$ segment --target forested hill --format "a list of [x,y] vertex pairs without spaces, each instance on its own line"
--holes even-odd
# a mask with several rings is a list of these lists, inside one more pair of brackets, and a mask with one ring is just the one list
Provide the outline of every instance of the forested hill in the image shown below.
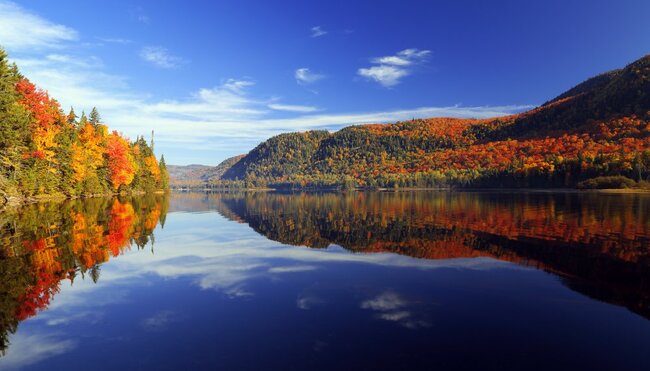
[[390,124],[372,124],[347,127],[334,133],[323,131],[282,134],[263,142],[225,171],[218,184],[237,182],[251,186],[321,187],[325,186],[372,187],[424,186],[507,187],[571,187],[588,179],[606,176],[626,176],[610,179],[616,182],[648,181],[650,173],[650,56],[646,56],[621,69],[600,75],[582,83],[537,108],[515,115],[490,119],[465,119],[443,118],[420,119]]
[[101,121],[98,111],[94,108],[88,117],[83,112],[79,117],[72,108],[66,115],[62,110],[58,102],[23,76],[15,65],[10,64],[6,53],[0,48],[0,204],[11,198],[20,199],[37,196],[64,196],[71,197],[121,192],[150,191],[168,188],[167,170],[163,158],[159,162],[154,154],[153,139],[149,144],[142,136],[132,142],[115,131],[111,132]]

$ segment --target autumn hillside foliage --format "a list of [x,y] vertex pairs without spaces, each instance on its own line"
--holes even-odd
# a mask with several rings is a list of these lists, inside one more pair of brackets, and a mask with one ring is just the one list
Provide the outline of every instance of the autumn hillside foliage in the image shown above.
[[168,188],[167,172],[163,159],[159,162],[153,153],[153,143],[149,144],[142,137],[132,142],[115,131],[110,131],[101,121],[98,111],[94,108],[88,118],[83,112],[79,118],[72,109],[65,115],[58,102],[21,75],[16,66],[9,64],[6,53],[0,48],[0,202],[9,196],[26,197],[47,195],[76,196],[103,194],[118,192],[147,191]]
[[465,119],[443,118],[417,119],[391,124],[372,124],[347,127],[334,133],[323,131],[284,134],[271,138],[258,146],[227,170],[216,185],[237,183],[248,186],[268,186],[298,188],[315,187],[573,187],[585,180],[606,176],[622,176],[633,180],[641,187],[650,179],[650,56],[646,56],[622,69],[603,74],[581,84],[539,107],[519,114],[491,119]]

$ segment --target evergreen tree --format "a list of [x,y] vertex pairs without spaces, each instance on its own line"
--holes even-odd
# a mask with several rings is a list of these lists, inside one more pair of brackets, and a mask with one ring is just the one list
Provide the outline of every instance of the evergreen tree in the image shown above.
[[160,162],[159,160],[160,175],[161,189],[166,190],[169,188],[169,174],[167,169],[165,160],[164,155],[161,155]]
[[80,116],[79,123],[79,127],[83,127],[88,121],[88,119],[85,113],[85,111],[82,111],[81,118]]
[[93,107],[90,114],[89,119],[90,123],[94,125],[95,125],[99,124],[101,120],[101,116],[100,115],[96,108],[97,107]]
[[17,173],[21,170],[22,156],[27,147],[29,135],[30,117],[29,113],[23,105],[17,104],[19,96],[15,88],[16,84],[22,76],[20,75],[16,66],[9,64],[6,52],[0,48],[0,191],[13,193]]
[[68,124],[73,125],[71,126],[76,126],[78,117],[74,111],[73,107],[72,106],[67,116],[67,120]]

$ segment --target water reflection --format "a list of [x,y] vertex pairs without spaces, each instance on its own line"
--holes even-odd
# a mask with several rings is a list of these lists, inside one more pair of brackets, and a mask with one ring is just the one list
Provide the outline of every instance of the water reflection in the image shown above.
[[19,322],[36,315],[40,311],[48,307],[54,296],[60,291],[61,281],[68,279],[72,285],[78,276],[97,282],[100,277],[100,265],[116,257],[132,247],[143,248],[153,240],[153,230],[160,223],[164,223],[168,203],[165,197],[150,196],[146,197],[112,199],[102,198],[55,203],[34,204],[24,208],[10,210],[0,213],[0,354],[4,354],[9,342],[9,334],[16,332]]
[[296,194],[262,193],[200,195],[186,194],[173,199],[172,209],[194,209],[200,204],[204,210],[212,209],[233,220],[245,223],[267,238],[287,244],[321,248],[335,244],[354,252],[374,253],[387,252],[425,259],[442,259],[488,257],[542,269],[560,276],[568,287],[594,298],[623,306],[650,319],[650,195],[608,195],[565,193],[442,193],[420,192],[380,193],[374,192],[345,194]]
[[[174,194],[169,200],[159,197],[90,200],[36,205],[0,215],[2,254],[0,261],[0,310],[3,347],[12,341],[0,364],[1,369],[63,369],[86,363],[94,369],[330,369],[334,368],[437,369],[537,369],[578,368],[641,369],[650,362],[646,350],[650,342],[648,258],[650,197],[639,195],[522,194],[396,192],[392,193],[310,194],[249,193],[243,194]],[[96,354],[112,354],[97,363]]]

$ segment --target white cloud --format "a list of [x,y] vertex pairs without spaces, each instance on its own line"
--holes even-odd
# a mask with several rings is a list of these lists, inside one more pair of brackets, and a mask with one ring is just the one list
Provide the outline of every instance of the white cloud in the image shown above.
[[303,113],[307,113],[319,111],[319,108],[311,106],[294,105],[278,104],[269,104],[268,107],[274,110],[281,111],[294,112]]
[[391,291],[387,291],[374,298],[362,302],[360,306],[363,309],[369,309],[376,312],[375,317],[379,319],[398,323],[407,328],[414,329],[430,326],[429,322],[420,318],[414,314],[412,310],[405,309],[414,305],[414,304],[406,300],[396,293]]
[[300,309],[305,310],[309,310],[314,307],[318,305],[324,304],[326,301],[323,299],[319,297],[311,295],[306,295],[308,296],[300,296],[296,301],[296,306]]
[[391,87],[396,85],[400,83],[400,79],[405,76],[409,74],[408,70],[388,65],[382,65],[366,68],[361,68],[358,70],[358,74],[363,77],[374,80],[380,84],[385,87]]
[[37,363],[45,359],[68,352],[76,347],[76,343],[74,341],[67,339],[63,335],[59,334],[39,335],[41,334],[28,335],[18,332],[10,337],[10,346],[6,354],[0,358],[0,368],[8,370],[13,369],[19,369],[29,365]]
[[407,319],[411,316],[411,313],[407,311],[394,311],[396,312],[382,313],[378,316],[378,318],[389,321],[398,322]]
[[[230,79],[214,87],[204,87],[175,100],[156,100],[151,95],[133,90],[124,77],[106,73],[101,61],[90,57],[82,58],[58,55],[54,57],[14,59],[23,73],[57,99],[66,110],[72,105],[78,113],[96,106],[109,126],[133,138],[155,129],[159,152],[164,153],[170,163],[190,163],[205,162],[207,156],[217,164],[223,158],[246,151],[248,147],[253,148],[257,143],[281,132],[309,130],[320,128],[336,128],[344,125],[389,122],[414,118],[441,116],[458,117],[492,117],[505,115],[525,109],[530,106],[465,107],[461,106],[431,107],[362,112],[343,112],[328,114],[318,113],[316,107],[278,103],[272,98],[256,98],[251,90],[255,83],[249,79]],[[269,118],[272,111],[280,110],[295,114],[281,119]],[[227,152],[217,158],[212,154],[216,147]]]
[[44,320],[48,326],[55,326],[66,325],[70,323],[80,321],[84,321],[90,324],[96,324],[105,317],[103,312],[97,311],[76,311],[73,313],[69,313],[65,316],[48,319],[47,312],[41,312],[37,318],[40,320]]
[[295,71],[294,76],[296,80],[299,84],[310,84],[325,78],[324,75],[312,72],[309,68],[300,68]]
[[294,265],[292,266],[281,266],[273,267],[269,269],[269,273],[288,273],[301,272],[312,271],[317,269],[317,267],[312,265]]
[[388,311],[402,308],[406,306],[407,302],[394,292],[389,291],[383,293],[372,299],[361,302],[361,308],[366,309],[370,309],[378,311]]
[[147,15],[142,7],[138,6],[129,9],[129,13],[132,18],[141,23],[145,24],[149,24],[151,20],[149,16]]
[[123,38],[99,38],[99,40],[107,43],[124,44],[129,44],[133,42],[132,40]]
[[170,323],[177,319],[177,315],[172,311],[167,310],[163,310],[155,313],[151,316],[144,319],[141,324],[144,329],[148,331],[158,332],[166,329]]
[[173,55],[169,53],[168,49],[158,46],[147,46],[142,49],[140,53],[141,58],[146,61],[150,62],[159,67],[168,69],[177,67],[185,61],[181,58]]
[[230,79],[215,88],[202,88],[188,99],[182,101],[176,100],[170,100],[158,102],[142,102],[141,110],[146,114],[165,120],[183,120],[202,121],[207,120],[216,121],[237,119],[241,120],[260,116],[266,112],[262,106],[263,102],[255,102],[246,95],[247,88],[254,85],[253,81],[247,80]]
[[358,69],[357,74],[367,79],[377,82],[385,87],[392,87],[400,83],[402,78],[411,74],[413,70],[406,67],[421,63],[427,59],[431,52],[428,50],[421,50],[413,48],[400,51],[394,55],[374,58],[370,61],[377,66]]
[[[347,125],[395,121],[413,118],[439,116],[464,117],[490,117],[510,114],[530,106],[460,107],[424,107],[363,112],[318,113],[319,107],[278,102],[274,97],[258,97],[253,93],[254,82],[249,78],[226,80],[216,86],[197,89],[193,92],[180,93],[177,99],[158,100],[150,93],[133,90],[127,77],[109,73],[101,60],[83,48],[69,49],[65,52],[37,51],[27,54],[12,54],[21,71],[35,83],[46,90],[61,103],[66,111],[72,105],[78,113],[96,106],[109,126],[133,138],[155,129],[158,153],[164,153],[169,162],[180,164],[208,162],[216,165],[223,159],[246,151],[271,136],[284,132],[327,128],[332,129]],[[397,66],[395,60],[385,60],[384,66],[399,68],[411,68],[426,58],[428,51],[407,48],[393,57],[414,61],[410,66]],[[399,81],[404,73],[371,69],[365,73],[370,78],[390,85]],[[296,70],[296,80],[306,85],[325,77],[306,68]],[[147,57],[165,66],[180,62],[167,52],[159,53],[155,49]],[[287,112],[287,117],[280,119],[272,118],[275,111]],[[77,31],[70,30],[75,36]]]
[[315,26],[311,28],[311,37],[316,38],[316,37],[320,37],[326,35],[328,32],[325,30],[320,26]]
[[16,51],[40,49],[58,48],[63,46],[65,43],[77,40],[79,36],[76,31],[68,27],[58,24],[53,23],[35,14],[29,12],[13,2],[3,2],[0,2],[0,46]]
[[411,64],[412,62],[410,60],[403,58],[399,56],[384,56],[386,57],[382,57],[374,58],[372,61],[373,63],[390,65],[401,66],[406,66]]
[[93,56],[81,58],[76,57],[71,55],[57,54],[50,54],[46,56],[47,60],[64,64],[83,68],[99,68],[103,67],[103,62],[98,58]]
[[409,48],[411,49],[406,49],[401,51],[396,54],[399,56],[405,58],[409,60],[414,60],[423,59],[429,56],[431,52],[428,50],[420,50],[416,48]]
[[240,94],[244,92],[246,88],[247,88],[252,86],[256,84],[252,81],[247,79],[228,79],[223,85],[224,88],[229,90],[235,93]]

